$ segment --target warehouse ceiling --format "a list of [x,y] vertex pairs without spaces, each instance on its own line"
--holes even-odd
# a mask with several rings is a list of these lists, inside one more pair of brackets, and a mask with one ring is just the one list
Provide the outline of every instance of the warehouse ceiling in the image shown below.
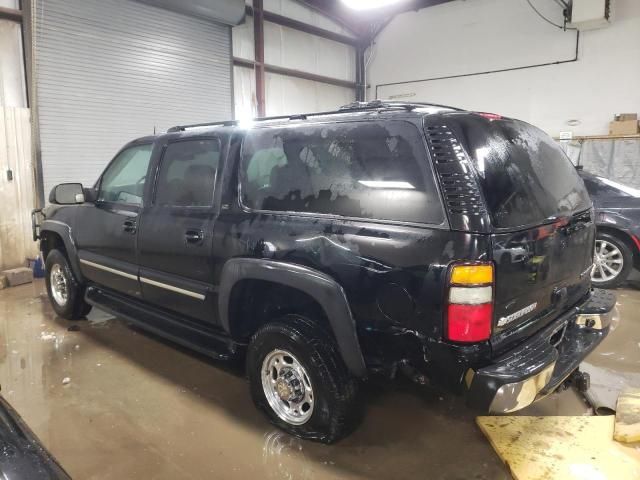
[[305,4],[337,20],[355,33],[360,37],[369,38],[373,36],[397,14],[408,11],[415,11],[424,8],[448,2],[454,0],[406,0],[394,5],[367,10],[354,10],[348,7],[340,0],[300,0]]

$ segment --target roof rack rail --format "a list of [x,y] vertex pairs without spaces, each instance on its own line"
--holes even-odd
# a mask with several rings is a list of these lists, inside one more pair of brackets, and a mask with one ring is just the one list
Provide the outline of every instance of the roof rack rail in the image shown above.
[[195,128],[213,126],[234,126],[239,122],[235,120],[226,120],[228,121],[223,121],[202,123],[196,124],[180,125],[174,126],[168,129],[166,133],[171,133],[175,132],[184,131],[190,128]]
[[399,104],[401,103],[393,104],[390,102],[384,102],[380,100],[374,100],[369,102],[363,101],[358,101],[347,104],[340,107],[339,111],[363,110],[398,107],[403,108],[410,110],[410,104]]
[[[402,102],[390,102],[377,100],[366,102],[355,102],[342,106],[337,110],[288,115],[253,118],[251,122],[257,122],[275,120],[305,120],[309,117],[337,114],[353,111],[362,111],[378,109],[389,109],[400,108],[409,111],[425,106],[434,107],[440,107],[460,111],[461,109],[449,106],[429,103],[413,102],[408,103]],[[174,126],[168,129],[166,133],[185,131],[186,129],[215,126],[235,126],[241,123],[237,120],[224,121]]]
[[354,102],[340,107],[340,111],[351,110],[383,109],[386,108],[402,108],[411,111],[417,108],[424,107],[440,107],[460,111],[461,109],[445,105],[425,102],[399,102],[393,101],[374,100],[367,102]]
[[[215,126],[235,126],[239,124],[240,120],[228,120],[226,121],[210,122],[195,124],[180,125],[172,127],[167,130],[167,133],[171,133],[175,132],[184,131],[187,129]],[[335,112],[320,112],[303,114],[287,115],[254,118],[249,121],[256,122],[272,120],[280,120],[284,119],[297,120],[305,120],[307,116],[316,115],[323,115],[333,113],[338,113],[337,111]]]
[[[321,112],[307,113],[302,114],[261,117],[250,119],[250,122],[257,122],[275,120],[282,120],[286,119],[293,120],[305,120],[310,116],[316,116],[340,113],[340,111],[325,111]],[[230,120],[228,121],[212,122],[195,124],[181,125],[175,126],[168,129],[166,133],[171,133],[183,131],[193,128],[197,128],[213,126],[235,126],[239,124],[240,120]]]

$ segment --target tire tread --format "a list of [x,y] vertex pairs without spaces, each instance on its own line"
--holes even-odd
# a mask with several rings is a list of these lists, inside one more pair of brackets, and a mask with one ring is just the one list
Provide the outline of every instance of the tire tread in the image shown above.
[[[247,364],[253,399],[258,408],[266,413],[273,423],[292,434],[307,439],[316,440],[326,443],[332,443],[342,438],[354,429],[359,419],[359,386],[357,380],[349,373],[338,351],[336,343],[332,336],[317,323],[310,319],[299,315],[291,314],[283,317],[274,322],[266,324],[253,335],[250,346]],[[286,336],[300,348],[309,353],[310,360],[309,371],[313,381],[321,383],[331,409],[330,415],[320,425],[313,421],[316,416],[315,411],[311,420],[304,425],[296,426],[290,425],[280,419],[272,411],[263,395],[260,375],[254,375],[254,370],[260,371],[263,357],[257,358],[254,346],[260,345],[261,339]],[[317,402],[314,408],[319,407]],[[318,390],[314,385],[314,391]]]
[[[76,278],[69,264],[69,262],[65,254],[57,249],[53,249],[48,253],[45,263],[46,277],[45,277],[48,294],[53,307],[58,315],[69,320],[78,320],[84,318],[91,311],[92,306],[86,303],[84,299],[84,294],[85,288]],[[51,290],[49,273],[54,262],[60,264],[64,272],[68,282],[69,297],[67,303],[64,307],[59,306],[51,297],[50,288]]]

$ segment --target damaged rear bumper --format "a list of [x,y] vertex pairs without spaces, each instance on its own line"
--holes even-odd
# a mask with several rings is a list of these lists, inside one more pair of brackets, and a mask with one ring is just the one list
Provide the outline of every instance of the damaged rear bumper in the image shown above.
[[582,361],[608,334],[615,297],[611,292],[599,289],[594,289],[588,299],[562,316],[520,345],[498,359],[492,364],[474,371],[471,369],[466,372],[467,401],[471,407],[494,413],[506,413],[521,409],[553,392],[579,365]]

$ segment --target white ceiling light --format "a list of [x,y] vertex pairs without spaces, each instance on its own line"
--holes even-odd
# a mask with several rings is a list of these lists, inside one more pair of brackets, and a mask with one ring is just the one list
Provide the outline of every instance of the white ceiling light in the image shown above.
[[406,2],[408,0],[341,0],[346,6],[355,10],[369,10],[383,7],[395,4],[400,3]]
[[415,187],[411,184],[407,182],[403,181],[385,181],[363,180],[357,181],[361,184],[371,188],[397,189],[414,189]]

